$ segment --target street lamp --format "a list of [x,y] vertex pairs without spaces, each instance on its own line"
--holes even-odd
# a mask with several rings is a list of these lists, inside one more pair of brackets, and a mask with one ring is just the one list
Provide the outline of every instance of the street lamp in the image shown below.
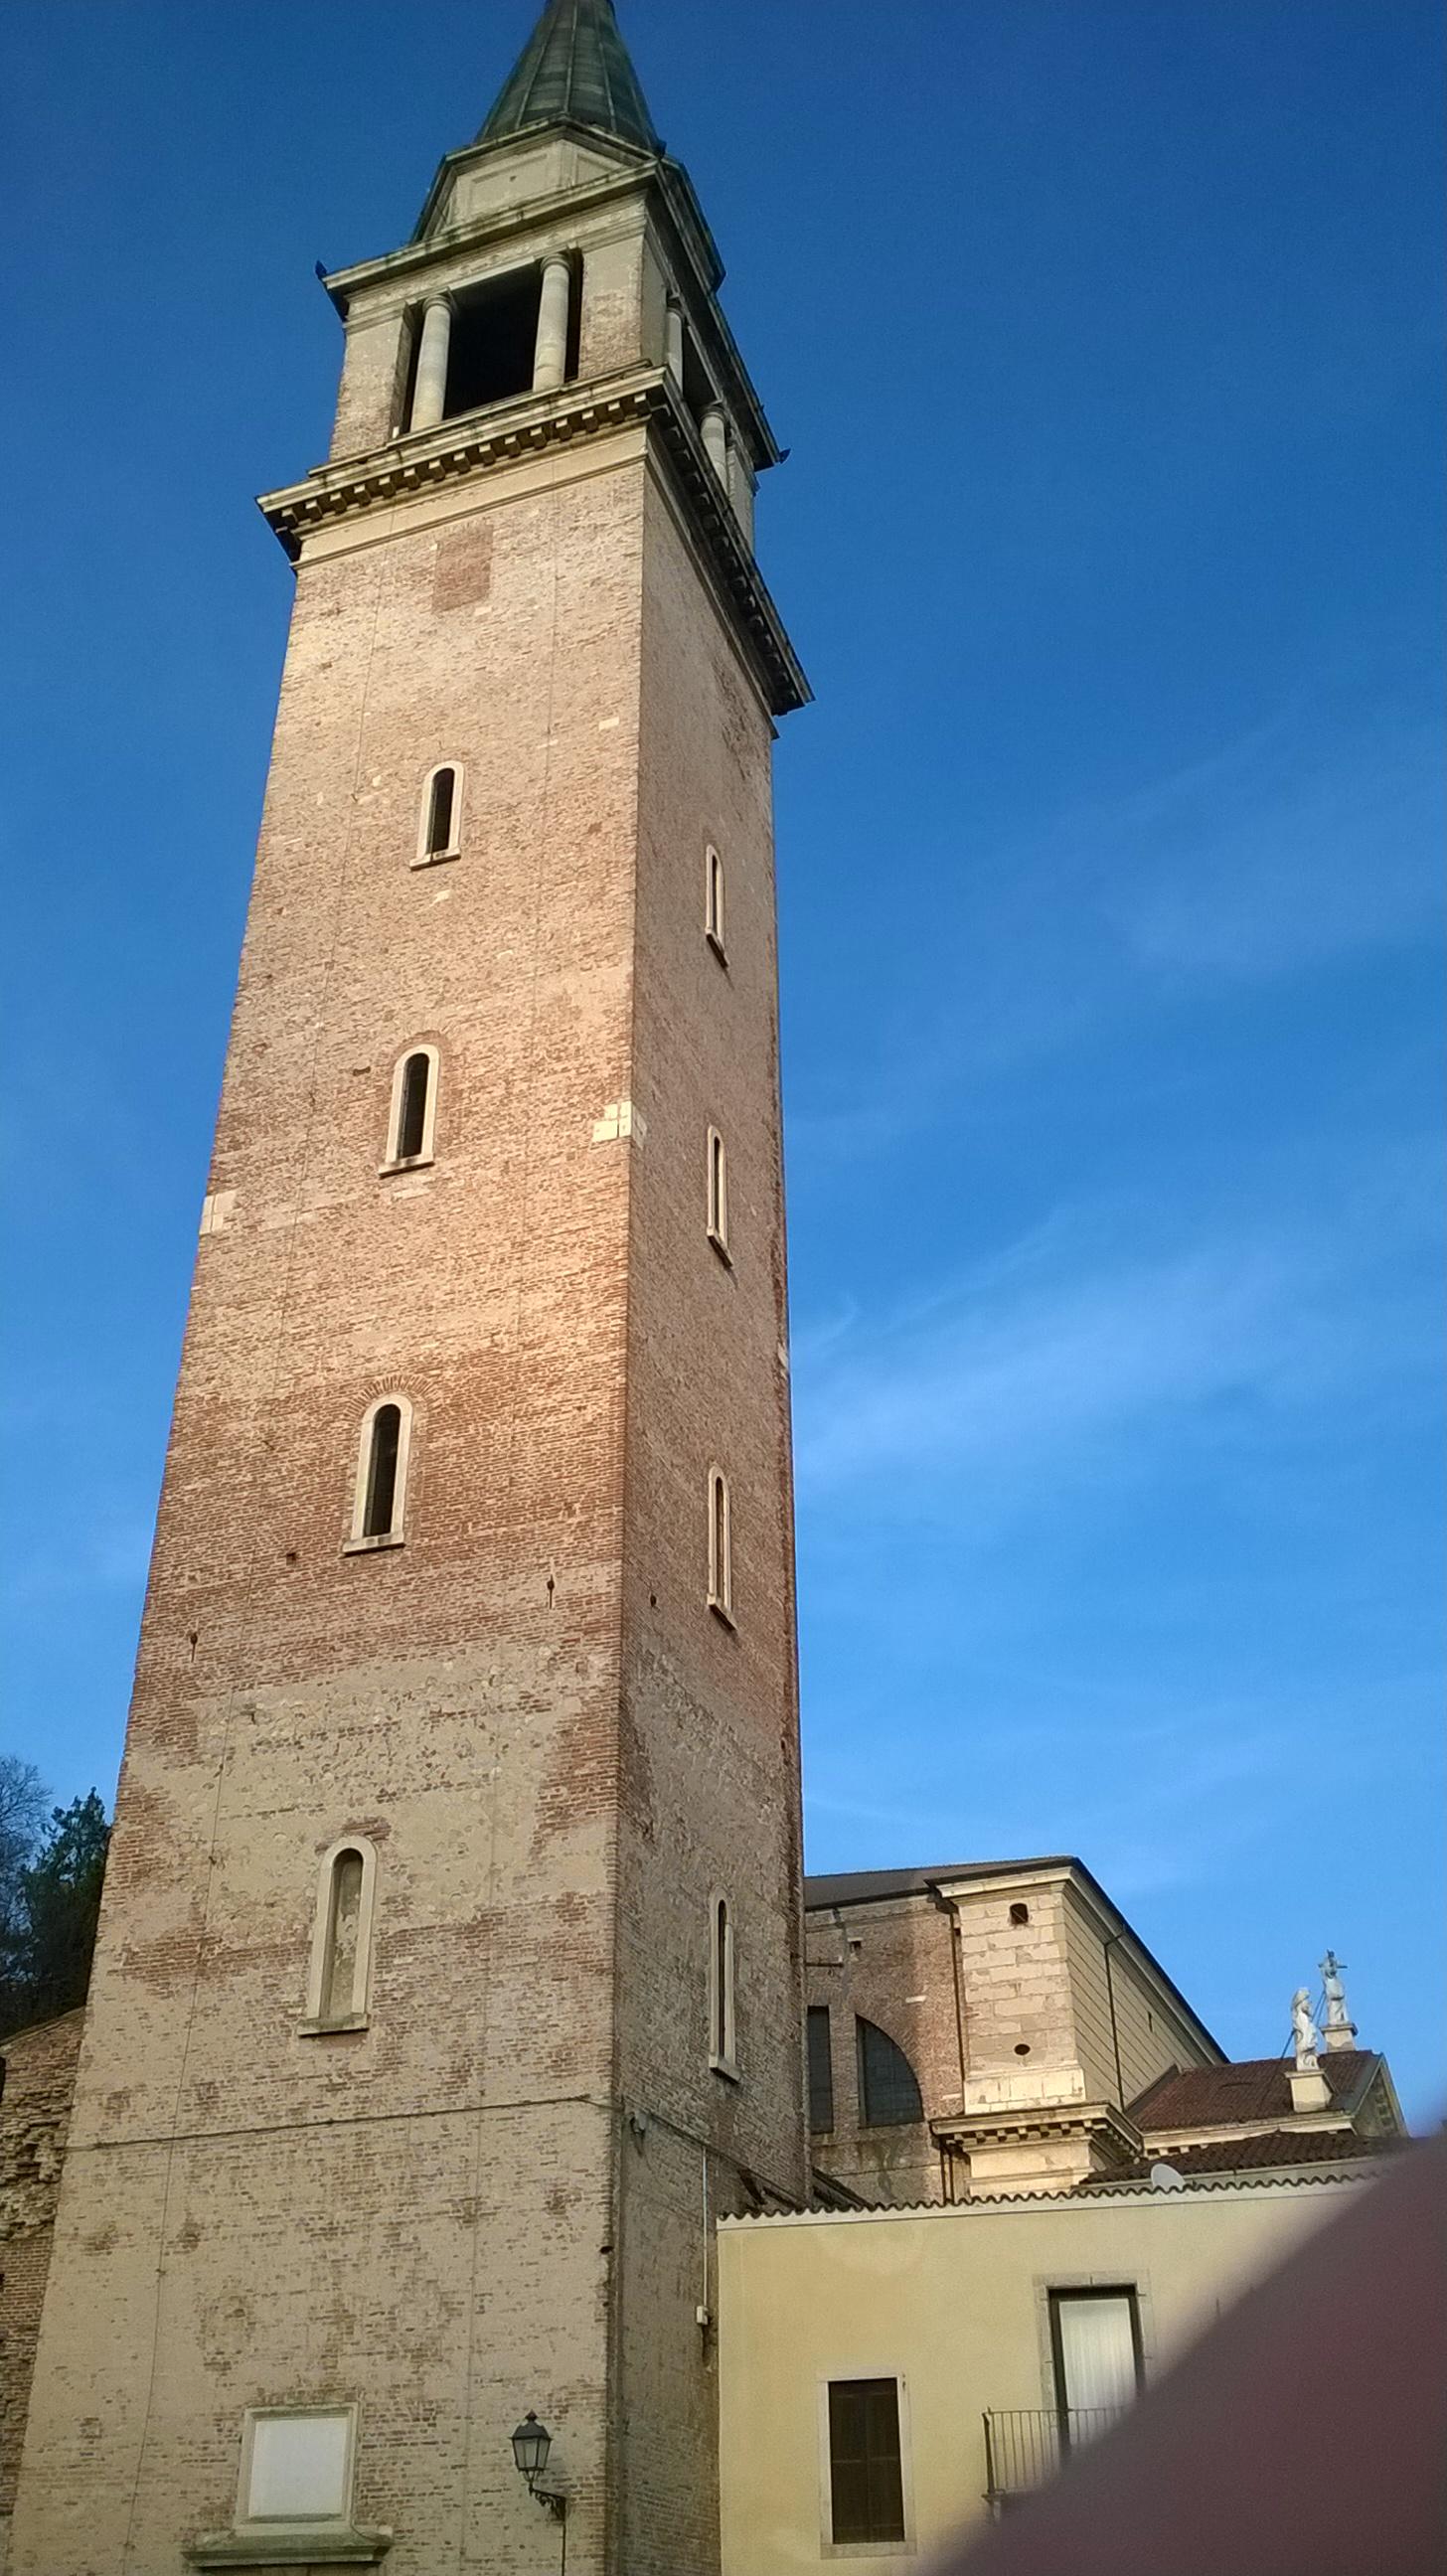
[[540,2487],[539,2481],[546,2468],[552,2444],[552,2435],[532,2409],[510,2435],[515,2467],[525,2478],[529,2494],[562,2522],[566,2514],[566,2498],[554,2489]]

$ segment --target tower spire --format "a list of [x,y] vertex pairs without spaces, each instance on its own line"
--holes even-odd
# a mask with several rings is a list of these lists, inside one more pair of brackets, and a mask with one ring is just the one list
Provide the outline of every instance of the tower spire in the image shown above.
[[549,0],[530,39],[477,137],[478,142],[495,141],[537,127],[565,121],[585,125],[655,153],[663,148],[617,23],[611,0]]

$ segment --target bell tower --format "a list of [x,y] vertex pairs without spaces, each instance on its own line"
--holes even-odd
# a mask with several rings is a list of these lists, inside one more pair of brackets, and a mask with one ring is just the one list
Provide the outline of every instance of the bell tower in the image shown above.
[[804,2189],[799,1797],[770,761],[774,722],[808,693],[753,556],[753,488],[780,454],[718,303],[721,263],[687,175],[661,144],[607,0],[552,0],[476,142],[445,159],[408,245],[325,280],[346,336],[330,457],[261,506],[296,567],[295,605],[145,1614],[108,1884],[13,2532],[10,2576],[180,2576],[183,2569],[386,2565],[390,2576],[555,2568],[560,2534],[515,2470],[509,2435],[530,2410],[546,2424],[572,2576],[691,2576],[716,2564],[712,2217]]

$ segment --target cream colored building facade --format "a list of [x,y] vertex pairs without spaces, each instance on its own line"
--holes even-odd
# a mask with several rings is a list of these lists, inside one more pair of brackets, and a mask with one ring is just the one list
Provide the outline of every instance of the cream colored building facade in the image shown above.
[[[1342,2210],[1375,2168],[1365,2164],[1161,2187],[1148,2181],[1098,2186],[1088,2194],[979,2198],[951,2206],[795,2213],[724,2221],[718,2239],[723,2576],[793,2576],[843,2560],[882,2568],[924,2562],[961,2530],[1026,2493],[1059,2465],[1063,2440],[1097,2438],[1127,2401],[1137,2378],[1148,2385],[1251,2283]],[[877,2418],[870,2465],[877,2539],[856,2537],[870,2503],[853,2461],[836,2460],[841,2425],[852,2430],[867,2406]],[[897,2427],[898,2517],[893,2516],[888,2426]]]

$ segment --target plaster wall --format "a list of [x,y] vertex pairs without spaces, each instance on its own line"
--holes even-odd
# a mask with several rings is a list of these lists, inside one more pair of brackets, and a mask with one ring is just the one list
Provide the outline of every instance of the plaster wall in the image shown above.
[[910,2530],[906,2547],[844,2552],[861,2563],[921,2562],[986,2513],[985,2410],[1053,2408],[1047,2295],[1051,2287],[1134,2286],[1138,2295],[1146,2379],[1155,2377],[1258,2278],[1347,2205],[1356,2182],[1165,2194],[1145,2192],[1094,2199],[978,2202],[953,2208],[767,2220],[722,2228],[719,2235],[723,2576],[787,2576],[831,2561],[823,2392],[831,2379],[897,2377],[902,2383],[903,2468]]

